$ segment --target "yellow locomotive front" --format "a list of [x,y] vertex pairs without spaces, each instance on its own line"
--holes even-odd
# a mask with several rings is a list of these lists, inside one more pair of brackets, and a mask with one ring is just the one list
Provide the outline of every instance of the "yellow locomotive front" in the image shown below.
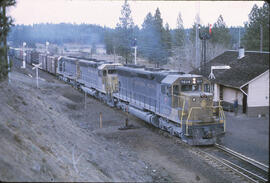
[[193,139],[191,140],[193,141],[188,143],[193,143],[194,145],[207,144],[212,144],[215,140],[216,136],[224,132],[225,130],[225,117],[221,106],[213,106],[213,95],[210,90],[211,83],[206,79],[196,75],[188,75],[184,77],[180,77],[178,81],[173,84],[172,89],[172,107],[178,110],[178,115],[180,122],[181,127],[184,134],[184,138],[187,140]]

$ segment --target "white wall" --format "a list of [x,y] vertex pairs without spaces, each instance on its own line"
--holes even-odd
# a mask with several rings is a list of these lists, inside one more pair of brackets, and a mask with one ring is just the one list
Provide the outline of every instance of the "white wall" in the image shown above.
[[249,83],[248,94],[248,99],[247,104],[248,102],[248,107],[267,106],[269,106],[269,70],[251,82]]
[[238,104],[241,105],[242,105],[242,101],[243,95],[241,91],[237,89],[225,87],[224,85],[223,90],[223,100],[225,101],[233,104],[235,99],[237,98],[238,100]]
[[[223,86],[223,101],[225,101],[233,104],[235,99],[237,98],[238,100],[238,104],[242,106],[243,94],[240,90],[226,87],[227,86]],[[216,84],[214,84],[214,99],[212,100],[217,101],[219,101],[220,91],[220,85]]]
[[213,99],[215,102],[219,101],[219,85],[215,83],[214,86],[214,94]]

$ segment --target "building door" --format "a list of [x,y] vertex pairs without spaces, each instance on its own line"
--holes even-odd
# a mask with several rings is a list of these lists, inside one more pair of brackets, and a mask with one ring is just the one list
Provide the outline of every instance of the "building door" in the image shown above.
[[243,102],[242,100],[243,108],[243,113],[246,113],[247,101],[247,97],[244,93],[243,96]]

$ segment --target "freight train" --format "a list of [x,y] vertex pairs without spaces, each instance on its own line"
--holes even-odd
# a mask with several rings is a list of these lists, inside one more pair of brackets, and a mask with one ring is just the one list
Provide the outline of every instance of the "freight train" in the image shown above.
[[[42,69],[56,76],[60,79],[93,96],[105,102],[109,105],[121,109],[130,113],[152,125],[168,132],[172,135],[179,137],[188,144],[193,145],[210,145],[214,144],[219,136],[225,132],[225,116],[222,107],[213,105],[213,95],[210,91],[210,82],[205,78],[199,75],[187,74],[159,68],[149,68],[137,65],[125,65],[101,60],[64,56],[55,56],[39,53],[38,62],[42,64]],[[19,49],[11,49],[10,55],[22,59]],[[32,54],[31,51],[26,53],[26,57]],[[36,63],[36,60],[31,61]]]

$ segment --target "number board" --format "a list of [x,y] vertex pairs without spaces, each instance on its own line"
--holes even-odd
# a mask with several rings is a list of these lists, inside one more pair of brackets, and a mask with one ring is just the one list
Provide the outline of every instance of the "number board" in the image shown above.
[[191,80],[181,80],[180,83],[183,84],[191,84]]
[[197,83],[200,84],[204,81],[201,79],[197,79]]

